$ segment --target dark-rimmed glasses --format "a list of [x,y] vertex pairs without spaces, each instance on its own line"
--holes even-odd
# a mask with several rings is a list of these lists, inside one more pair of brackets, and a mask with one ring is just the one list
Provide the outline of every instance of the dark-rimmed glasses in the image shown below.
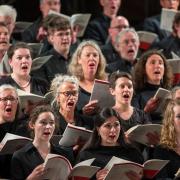
[[9,97],[4,97],[0,98],[0,102],[7,103],[9,101],[11,101],[13,103],[17,102],[19,100],[16,98],[11,96]]
[[66,91],[62,92],[59,92],[59,94],[62,94],[67,97],[74,96],[78,96],[78,91]]

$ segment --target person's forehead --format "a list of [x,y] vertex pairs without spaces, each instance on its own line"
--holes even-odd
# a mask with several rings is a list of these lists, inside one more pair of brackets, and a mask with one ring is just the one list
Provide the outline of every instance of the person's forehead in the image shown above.
[[0,32],[3,33],[8,33],[8,31],[7,27],[3,26],[0,25]]
[[128,31],[129,32],[126,32],[122,35],[121,40],[132,39],[136,39],[136,35],[132,32]]
[[60,0],[43,0],[43,3],[60,3]]
[[128,22],[125,18],[121,17],[116,17],[118,18],[114,18],[111,23],[112,26],[116,26],[121,24],[128,25],[130,24]]
[[10,95],[13,96],[17,97],[17,96],[16,92],[12,89],[3,89],[5,90],[1,90],[0,93],[0,97],[5,97]]

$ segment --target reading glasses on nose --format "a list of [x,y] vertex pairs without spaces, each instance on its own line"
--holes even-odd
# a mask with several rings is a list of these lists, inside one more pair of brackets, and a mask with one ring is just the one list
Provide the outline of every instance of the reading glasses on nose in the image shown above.
[[78,95],[78,91],[65,91],[63,92],[59,92],[59,94],[62,94],[67,97],[73,96],[77,96]]
[[17,102],[18,99],[14,97],[2,97],[4,98],[0,98],[0,101],[6,103],[9,101],[13,102]]

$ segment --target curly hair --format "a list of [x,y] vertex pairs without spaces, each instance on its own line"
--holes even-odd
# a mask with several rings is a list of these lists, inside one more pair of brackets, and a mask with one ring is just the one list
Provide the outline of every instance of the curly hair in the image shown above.
[[166,89],[168,89],[172,87],[173,79],[173,74],[170,66],[167,61],[165,57],[160,51],[154,49],[152,50],[146,51],[140,58],[136,64],[133,72],[133,76],[135,85],[135,90],[142,90],[147,82],[146,68],[145,68],[148,58],[155,54],[160,56],[163,60],[164,64],[164,71],[163,80],[161,86]]
[[78,60],[80,57],[85,46],[90,46],[94,48],[98,51],[100,60],[99,63],[95,77],[97,79],[101,79],[103,80],[107,78],[105,71],[106,61],[101,51],[101,50],[95,41],[89,40],[88,41],[84,41],[79,44],[77,48],[72,57],[71,63],[69,65],[69,70],[70,74],[75,75],[80,81],[84,80],[84,73],[81,66],[78,62]]
[[174,123],[174,112],[173,108],[176,106],[180,106],[180,100],[178,99],[174,100],[170,99],[168,104],[164,113],[163,125],[162,126],[160,142],[161,145],[174,151],[177,146],[177,136]]

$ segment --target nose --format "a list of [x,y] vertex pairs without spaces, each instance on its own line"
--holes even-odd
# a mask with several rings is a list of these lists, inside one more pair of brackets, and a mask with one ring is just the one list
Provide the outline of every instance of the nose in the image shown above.
[[8,99],[6,102],[6,104],[11,104],[13,102]]
[[46,125],[46,129],[47,127],[48,129],[52,127],[51,126],[50,123],[47,123]]
[[116,130],[116,129],[113,125],[110,130],[111,132],[115,132]]
[[124,86],[124,90],[127,91],[129,90],[128,86]]

